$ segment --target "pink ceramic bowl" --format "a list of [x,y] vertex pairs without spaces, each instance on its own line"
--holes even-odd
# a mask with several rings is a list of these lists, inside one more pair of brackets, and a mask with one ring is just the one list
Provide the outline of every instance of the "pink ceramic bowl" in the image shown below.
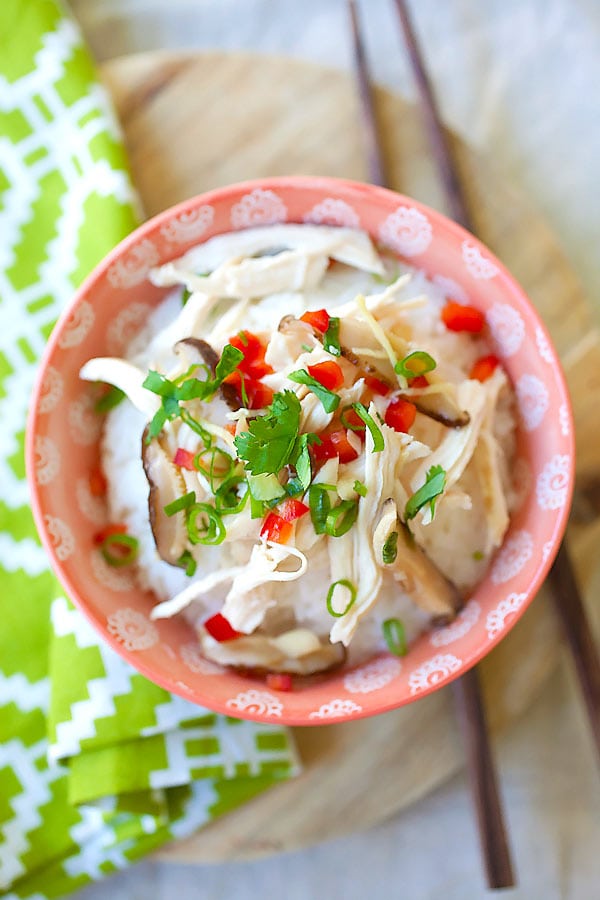
[[[570,404],[561,369],[545,329],[521,287],[484,245],[449,219],[409,198],[378,187],[327,178],[283,177],[230,186],[193,198],[153,218],[124,240],[89,276],[57,324],[44,356],[33,398],[27,438],[27,465],[37,526],[55,570],[68,595],[115,650],[151,681],[213,710],[248,719],[308,725],[375,715],[411,702],[449,683],[484,657],[516,623],[539,589],[556,553],[565,528],[573,484],[574,445]],[[105,520],[104,503],[90,492],[90,473],[98,466],[100,418],[92,412],[89,388],[77,378],[81,365],[92,356],[118,355],[165,291],[147,282],[148,269],[185,253],[191,246],[216,234],[255,225],[288,221],[357,226],[435,279],[455,299],[476,305],[486,312],[491,338],[516,389],[521,416],[515,474],[522,485],[522,502],[487,575],[452,625],[421,635],[404,659],[382,654],[367,663],[285,693],[268,690],[262,682],[223,669],[201,658],[191,628],[182,617],[152,622],[149,616],[153,598],[136,587],[129,573],[105,565],[92,539]]]

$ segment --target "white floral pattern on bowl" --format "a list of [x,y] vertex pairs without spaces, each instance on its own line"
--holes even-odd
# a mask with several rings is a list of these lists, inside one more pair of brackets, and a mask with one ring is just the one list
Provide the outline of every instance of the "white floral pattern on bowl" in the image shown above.
[[430,635],[430,643],[435,647],[445,646],[461,638],[470,631],[480,618],[481,608],[479,604],[474,600],[470,600],[458,614],[455,621],[444,627],[433,630]]
[[268,717],[281,717],[283,709],[283,705],[279,698],[268,692],[255,689],[250,689],[239,693],[236,697],[228,700],[226,704],[229,709],[238,712],[244,712],[262,715]]
[[117,356],[122,355],[131,340],[140,330],[145,323],[151,311],[150,307],[144,303],[132,303],[119,312],[107,329],[107,345],[110,355]]
[[511,593],[499,603],[497,607],[486,616],[486,630],[489,638],[493,639],[505,629],[507,624],[507,620],[519,610],[527,596],[522,593]]
[[534,543],[531,534],[525,530],[519,530],[512,533],[501,548],[493,563],[491,571],[491,579],[494,584],[502,584],[514,577],[523,569],[533,554]]
[[75,539],[70,529],[63,520],[54,516],[46,515],[44,518],[48,532],[57,557],[62,561],[67,560],[73,553],[75,549]]
[[146,616],[132,608],[126,607],[113,612],[107,619],[107,628],[110,633],[129,650],[140,651],[149,649],[158,642],[158,633],[157,629]]
[[344,201],[331,198],[327,198],[316,205],[304,216],[303,220],[305,223],[354,228],[360,228],[360,217],[352,207]]
[[499,270],[497,266],[490,260],[483,256],[479,248],[466,239],[462,244],[462,256],[467,270],[474,279],[482,280],[488,280],[493,278],[498,274]]
[[394,212],[387,217],[379,229],[379,238],[387,246],[401,255],[411,257],[424,253],[432,242],[433,232],[432,225],[427,217],[414,207],[404,206],[399,206]]
[[527,431],[531,431],[539,427],[549,407],[549,393],[543,381],[534,375],[525,374],[517,381],[516,388],[517,401],[523,424]]
[[557,454],[545,465],[537,480],[536,487],[537,502],[542,510],[555,510],[563,507],[566,502],[571,461],[568,455]]
[[97,443],[102,431],[103,419],[95,410],[95,401],[90,393],[86,392],[68,405],[68,422],[71,436],[75,444],[82,446],[87,446]]
[[447,679],[454,673],[458,671],[462,665],[462,661],[453,654],[439,654],[428,660],[411,673],[409,679],[409,685],[410,693],[414,695],[415,693],[425,690],[438,683]]
[[54,441],[47,436],[37,435],[35,441],[35,475],[36,483],[41,486],[45,486],[51,483],[55,479],[59,472],[61,467],[61,462],[60,453]]
[[160,233],[168,242],[176,244],[182,244],[200,239],[211,226],[214,220],[214,208],[209,205],[203,205],[198,208],[187,213],[183,213],[173,218],[161,228]]
[[131,288],[145,280],[151,267],[157,264],[160,258],[157,248],[151,240],[145,239],[131,247],[125,256],[111,265],[107,272],[107,279],[114,288],[125,289]]
[[105,524],[107,520],[107,513],[106,504],[103,498],[96,496],[92,494],[88,478],[80,478],[75,480],[75,497],[77,506],[83,517],[96,526],[101,526]]
[[519,312],[507,304],[501,303],[495,303],[488,311],[486,317],[491,336],[498,355],[504,358],[509,358],[518,352],[525,337],[525,324]]
[[77,346],[82,343],[94,325],[96,316],[93,309],[89,302],[83,300],[66,324],[59,338],[58,344],[61,349],[69,349]]
[[100,551],[93,549],[89,556],[91,571],[95,580],[104,587],[112,591],[120,593],[126,593],[132,590],[135,584],[133,573],[126,568],[116,568],[107,563]]
[[181,646],[179,654],[185,665],[195,674],[209,675],[221,675],[225,670],[223,667],[209,660],[203,656],[197,643],[191,642]]
[[537,326],[535,332],[536,342],[540,356],[544,361],[551,365],[557,364],[553,353],[548,340],[544,332],[540,326]]
[[309,714],[309,719],[325,719],[340,718],[360,712],[362,708],[360,705],[349,699],[345,699],[335,698],[319,707],[319,709],[314,711]]
[[344,688],[350,693],[359,693],[366,694],[384,687],[400,674],[402,667],[400,660],[392,657],[382,657],[351,671],[344,678]]
[[53,367],[49,366],[46,371],[42,382],[39,406],[40,413],[46,414],[54,410],[62,398],[64,390],[64,384],[63,379],[59,372]]
[[271,190],[265,190],[258,188],[241,198],[239,202],[232,207],[230,217],[232,228],[237,229],[254,226],[275,224],[286,221],[287,215],[287,209],[285,204],[277,194]]

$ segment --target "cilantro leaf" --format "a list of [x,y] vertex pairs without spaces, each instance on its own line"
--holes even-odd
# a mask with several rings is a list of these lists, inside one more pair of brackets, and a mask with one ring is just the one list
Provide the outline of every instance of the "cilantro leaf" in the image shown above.
[[340,321],[339,317],[334,317],[330,316],[328,328],[323,337],[323,343],[324,349],[333,355],[338,357],[341,356],[341,347],[339,337],[339,333]]
[[296,370],[288,375],[289,380],[297,383],[306,385],[318,398],[321,402],[326,412],[331,414],[339,405],[340,401],[340,397],[336,394],[323,386],[319,381],[304,370]]
[[442,466],[437,465],[430,468],[427,473],[426,480],[422,486],[410,497],[406,504],[405,511],[405,521],[413,519],[421,509],[429,503],[432,517],[434,516],[436,499],[444,491],[446,483],[446,472]]
[[287,390],[282,393],[276,393],[271,404],[264,415],[252,419],[248,424],[248,430],[239,434],[234,441],[239,456],[246,464],[246,469],[255,475],[264,474],[277,474],[290,460],[293,455],[299,430],[301,406],[297,396],[291,391]]
[[296,440],[291,460],[290,461],[295,468],[298,481],[305,491],[309,487],[312,475],[311,462],[310,455],[308,449],[311,435],[306,434],[299,435]]

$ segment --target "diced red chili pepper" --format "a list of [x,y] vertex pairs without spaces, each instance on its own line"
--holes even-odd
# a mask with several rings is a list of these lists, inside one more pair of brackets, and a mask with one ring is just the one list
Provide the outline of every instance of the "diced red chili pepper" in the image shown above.
[[490,378],[499,364],[499,359],[494,355],[491,354],[480,358],[473,364],[468,378],[477,380],[481,382],[485,381]]
[[229,423],[224,426],[224,427],[227,432],[233,436],[235,436],[237,427],[235,423]]
[[425,375],[421,375],[408,379],[408,385],[412,388],[425,388],[429,386],[429,381]]
[[414,422],[416,415],[416,406],[410,402],[400,398],[391,401],[386,410],[384,419],[386,424],[398,432],[403,432],[407,433]]
[[366,375],[364,379],[366,387],[374,393],[383,396],[387,395],[390,392],[391,388],[390,384],[372,375]]
[[329,322],[330,318],[328,313],[325,309],[306,311],[300,318],[300,320],[310,325],[313,329],[322,333],[326,332],[329,326]]
[[221,613],[217,613],[204,622],[204,629],[218,642],[224,642],[238,638],[243,634],[235,630],[228,621]]
[[292,533],[293,528],[292,524],[275,513],[269,513],[265,519],[259,535],[267,540],[278,543],[286,543],[289,539]]
[[307,368],[308,373],[327,389],[333,391],[339,389],[344,384],[344,375],[339,365],[333,361],[325,361],[314,365],[308,365]]
[[285,522],[292,522],[309,512],[309,507],[297,499],[289,498],[284,501],[278,508],[278,514]]
[[270,689],[283,692],[288,692],[292,690],[292,675],[285,673],[268,673],[265,680],[266,686]]
[[195,454],[182,448],[178,448],[173,459],[174,465],[193,471],[197,468],[194,465],[194,458]]
[[441,315],[442,320],[448,329],[452,331],[459,332],[464,331],[474,333],[479,333],[482,329],[485,323],[485,318],[482,312],[474,307],[467,305],[460,304],[454,301],[448,301],[442,310]]
[[89,486],[91,495],[97,497],[104,496],[107,491],[107,481],[101,469],[99,467],[93,470],[92,470],[89,476]]
[[321,442],[312,444],[310,448],[311,453],[315,462],[320,463],[337,456],[336,448],[330,439],[329,435],[321,434],[319,437]]
[[253,410],[258,409],[262,409],[270,405],[274,396],[274,392],[271,388],[259,381],[247,383],[246,388],[249,404],[249,408]]
[[229,343],[244,354],[244,358],[238,365],[238,370],[246,375],[253,380],[258,380],[267,374],[271,374],[273,370],[271,366],[265,362],[265,353],[266,349],[259,337],[248,331],[242,331],[237,335],[233,336],[229,339]]
[[341,463],[346,463],[352,461],[358,457],[358,454],[350,442],[348,438],[346,429],[336,431],[332,432],[329,438],[335,448],[337,457],[338,456]]
[[95,544],[100,545],[104,542],[107,537],[114,535],[127,533],[127,525],[118,523],[120,524],[112,524],[106,526],[94,535],[93,539]]

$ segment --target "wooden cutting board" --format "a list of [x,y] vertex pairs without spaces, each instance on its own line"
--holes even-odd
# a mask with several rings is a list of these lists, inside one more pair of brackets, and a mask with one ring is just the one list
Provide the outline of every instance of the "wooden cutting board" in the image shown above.
[[[149,216],[186,197],[233,181],[278,174],[315,174],[366,179],[354,84],[349,75],[306,63],[270,57],[221,53],[193,54],[150,53],[111,61],[103,71],[123,126],[135,182]],[[463,766],[463,752],[448,689],[401,709],[369,720],[294,730],[305,771],[299,778],[277,787],[192,837],[162,851],[162,859],[203,862],[246,859],[301,847],[379,823],[432,790]],[[578,474],[592,473],[599,465],[594,436],[594,394],[600,386],[600,345],[576,277],[542,218],[498,177],[491,163],[479,156],[457,137],[452,136],[479,233],[524,285],[546,321],[566,367],[575,404],[579,451]],[[488,713],[493,732],[505,728],[530,705],[557,664],[560,655],[558,625],[550,601],[542,593],[517,626],[481,665]],[[385,90],[377,91],[377,106],[385,137],[385,152],[391,186],[443,210],[442,197],[430,162],[417,109]],[[570,534],[581,580],[585,588],[600,580],[596,560],[600,526],[597,521]]]

